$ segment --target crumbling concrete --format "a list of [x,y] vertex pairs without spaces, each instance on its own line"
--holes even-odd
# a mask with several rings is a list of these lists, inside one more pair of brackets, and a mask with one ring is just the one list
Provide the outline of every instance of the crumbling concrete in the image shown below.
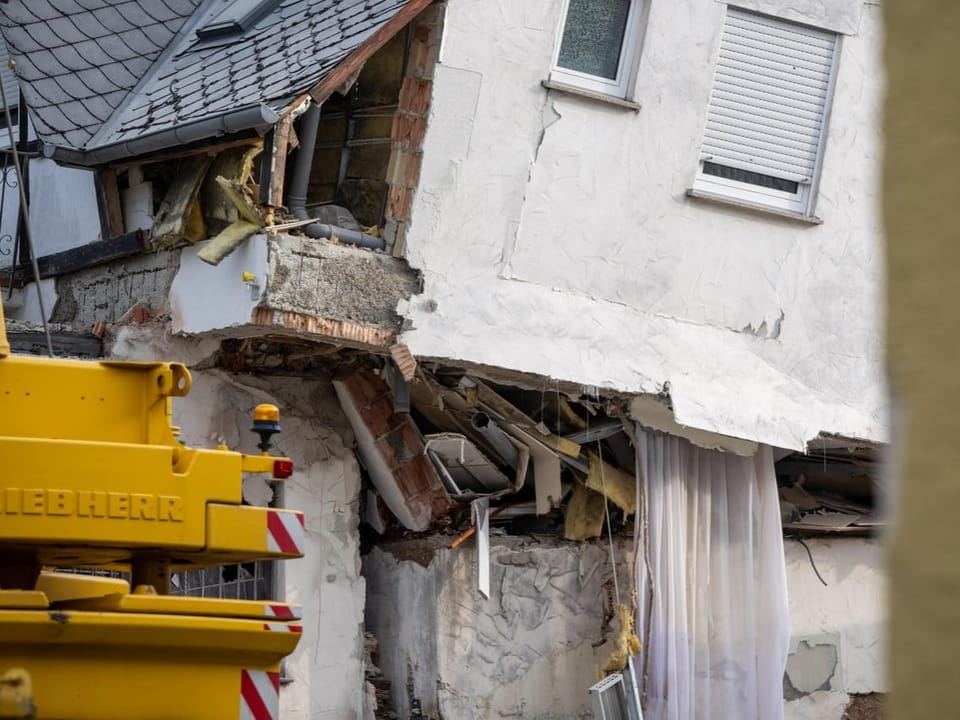
[[58,298],[51,317],[51,322],[68,323],[75,328],[89,329],[98,322],[117,322],[128,316],[135,306],[149,307],[153,316],[169,313],[169,291],[180,262],[180,251],[173,251],[139,255],[57,278],[56,285]]
[[[474,542],[449,551],[446,537],[380,546],[364,557],[364,575],[368,584],[366,623],[380,642],[380,667],[392,684],[394,704],[400,717],[409,717],[412,699],[420,702],[424,718],[577,720],[591,716],[587,689],[595,682],[597,669],[609,655],[614,631],[608,624],[612,571],[606,544],[576,544],[539,536],[536,540],[495,535],[491,540],[491,599],[485,600],[476,589],[476,551]],[[615,543],[621,592],[629,593],[631,541],[619,540]]]
[[400,329],[400,319],[395,310],[400,300],[405,300],[418,291],[418,278],[405,261],[353,247],[338,245],[301,236],[279,235],[269,242],[268,279],[262,304],[272,309],[348,321],[395,331]]

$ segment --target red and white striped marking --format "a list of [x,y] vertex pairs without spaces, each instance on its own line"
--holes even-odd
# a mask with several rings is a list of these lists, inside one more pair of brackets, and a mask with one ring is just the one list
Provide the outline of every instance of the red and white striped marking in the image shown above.
[[290,619],[296,619],[298,620],[302,618],[302,608],[298,605],[274,604],[268,604],[264,606],[264,616],[269,618]]
[[264,623],[264,630],[274,632],[283,632],[302,633],[302,626],[285,623]]
[[240,720],[279,720],[279,701],[280,673],[276,672],[245,670],[241,670],[241,696],[239,716]]
[[300,555],[304,554],[304,517],[302,513],[296,512],[268,512],[267,517],[267,544],[269,552]]

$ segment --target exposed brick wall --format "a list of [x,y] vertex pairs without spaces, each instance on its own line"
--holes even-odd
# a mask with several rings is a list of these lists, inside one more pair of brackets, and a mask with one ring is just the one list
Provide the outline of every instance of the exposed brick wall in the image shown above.
[[385,237],[395,256],[403,256],[406,227],[409,222],[413,196],[420,174],[423,146],[432,95],[434,66],[437,60],[442,32],[445,2],[435,2],[422,12],[411,24],[407,67],[399,97],[398,108],[394,116],[391,137],[391,153],[387,174],[388,192],[385,213]]

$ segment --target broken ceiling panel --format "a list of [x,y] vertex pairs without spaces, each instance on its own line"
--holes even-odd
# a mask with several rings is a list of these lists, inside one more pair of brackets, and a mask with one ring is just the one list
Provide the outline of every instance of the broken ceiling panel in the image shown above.
[[467,437],[457,434],[446,433],[425,436],[425,448],[441,476],[448,480],[449,488],[454,495],[483,495],[501,492],[511,487],[511,482]]

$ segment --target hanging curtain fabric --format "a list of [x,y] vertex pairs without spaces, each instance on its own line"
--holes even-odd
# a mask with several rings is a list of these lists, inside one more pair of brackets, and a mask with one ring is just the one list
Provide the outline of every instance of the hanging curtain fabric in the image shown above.
[[762,446],[753,458],[699,448],[680,438],[638,430],[638,452],[647,505],[637,516],[637,558],[638,624],[644,645],[635,669],[645,698],[645,720],[779,720],[783,718],[782,680],[788,651],[789,633],[785,567],[778,497],[771,448]]

